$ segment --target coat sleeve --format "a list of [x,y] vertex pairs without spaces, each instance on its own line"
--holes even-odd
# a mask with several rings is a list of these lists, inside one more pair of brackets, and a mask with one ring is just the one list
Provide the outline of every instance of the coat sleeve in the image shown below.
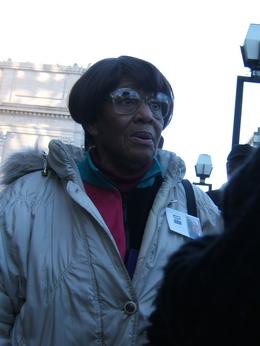
[[15,317],[13,309],[11,300],[7,293],[6,293],[2,282],[0,282],[0,345],[3,346],[7,346],[11,345],[10,334],[11,329],[13,325]]
[[16,195],[12,188],[8,188],[0,194],[0,346],[6,345],[11,345],[11,332],[16,318],[25,300],[25,293],[27,270],[27,262],[26,260],[28,249],[31,219],[31,208],[26,199]]
[[198,187],[195,185],[193,185],[196,201],[197,206],[198,216],[200,219],[201,224],[203,232],[203,233],[207,234],[214,233],[222,233],[223,229],[223,219],[220,211],[217,206],[216,206],[208,195]]

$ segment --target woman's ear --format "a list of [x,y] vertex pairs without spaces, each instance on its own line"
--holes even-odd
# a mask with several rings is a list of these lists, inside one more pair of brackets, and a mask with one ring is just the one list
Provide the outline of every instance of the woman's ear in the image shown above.
[[98,132],[96,124],[95,123],[93,124],[89,124],[85,126],[85,132],[86,130],[88,134],[89,133],[91,136],[95,137],[96,136]]
[[83,130],[84,128],[85,136],[85,148],[86,150],[90,150],[91,148],[95,147],[95,139],[94,139],[98,132],[97,130],[97,126],[95,124],[89,125],[91,124],[85,125],[87,124],[82,124]]

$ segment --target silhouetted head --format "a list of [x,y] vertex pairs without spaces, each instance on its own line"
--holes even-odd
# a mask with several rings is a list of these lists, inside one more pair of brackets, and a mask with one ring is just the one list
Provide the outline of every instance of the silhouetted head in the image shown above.
[[[241,146],[237,148],[239,155],[239,150],[245,150],[247,159],[244,162],[239,168],[234,171],[224,191],[223,206],[223,216],[225,223],[228,228],[236,229],[237,225],[241,223],[245,224],[251,222],[255,223],[255,228],[259,231],[258,220],[260,209],[260,147],[257,148],[245,146]],[[235,149],[232,155],[235,154]]]
[[238,144],[233,147],[231,151],[227,157],[227,160],[226,167],[228,179],[230,178],[237,169],[241,167],[244,163],[251,155],[255,150],[255,148],[248,144]]

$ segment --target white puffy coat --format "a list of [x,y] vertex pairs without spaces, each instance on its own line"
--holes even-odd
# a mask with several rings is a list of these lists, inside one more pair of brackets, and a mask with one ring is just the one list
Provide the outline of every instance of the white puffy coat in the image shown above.
[[[165,212],[167,206],[186,212],[186,201],[183,187],[180,183],[185,171],[184,162],[174,154],[166,151],[159,151],[158,159],[164,171],[163,183],[155,199],[146,224],[143,240],[134,276],[131,280],[120,256],[112,236],[102,217],[85,192],[75,161],[82,159],[82,151],[63,144],[59,141],[51,141],[49,148],[48,161],[49,171],[47,176],[41,174],[46,161],[41,154],[36,152],[16,154],[6,165],[4,181],[8,186],[2,190],[0,200],[0,345],[53,346],[107,345],[120,346],[142,345],[145,340],[145,330],[148,318],[153,308],[152,304],[162,278],[162,269],[171,253],[180,247],[186,241],[183,237],[169,230]],[[194,186],[199,215],[204,233],[220,228],[221,219],[217,208],[206,194]]]

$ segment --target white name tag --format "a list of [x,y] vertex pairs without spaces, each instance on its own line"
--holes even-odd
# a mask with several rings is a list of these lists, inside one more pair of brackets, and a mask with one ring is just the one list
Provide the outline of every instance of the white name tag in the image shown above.
[[190,238],[194,239],[199,237],[202,236],[202,231],[200,222],[199,218],[192,216],[174,209],[168,208],[166,208],[166,215],[170,230]]

